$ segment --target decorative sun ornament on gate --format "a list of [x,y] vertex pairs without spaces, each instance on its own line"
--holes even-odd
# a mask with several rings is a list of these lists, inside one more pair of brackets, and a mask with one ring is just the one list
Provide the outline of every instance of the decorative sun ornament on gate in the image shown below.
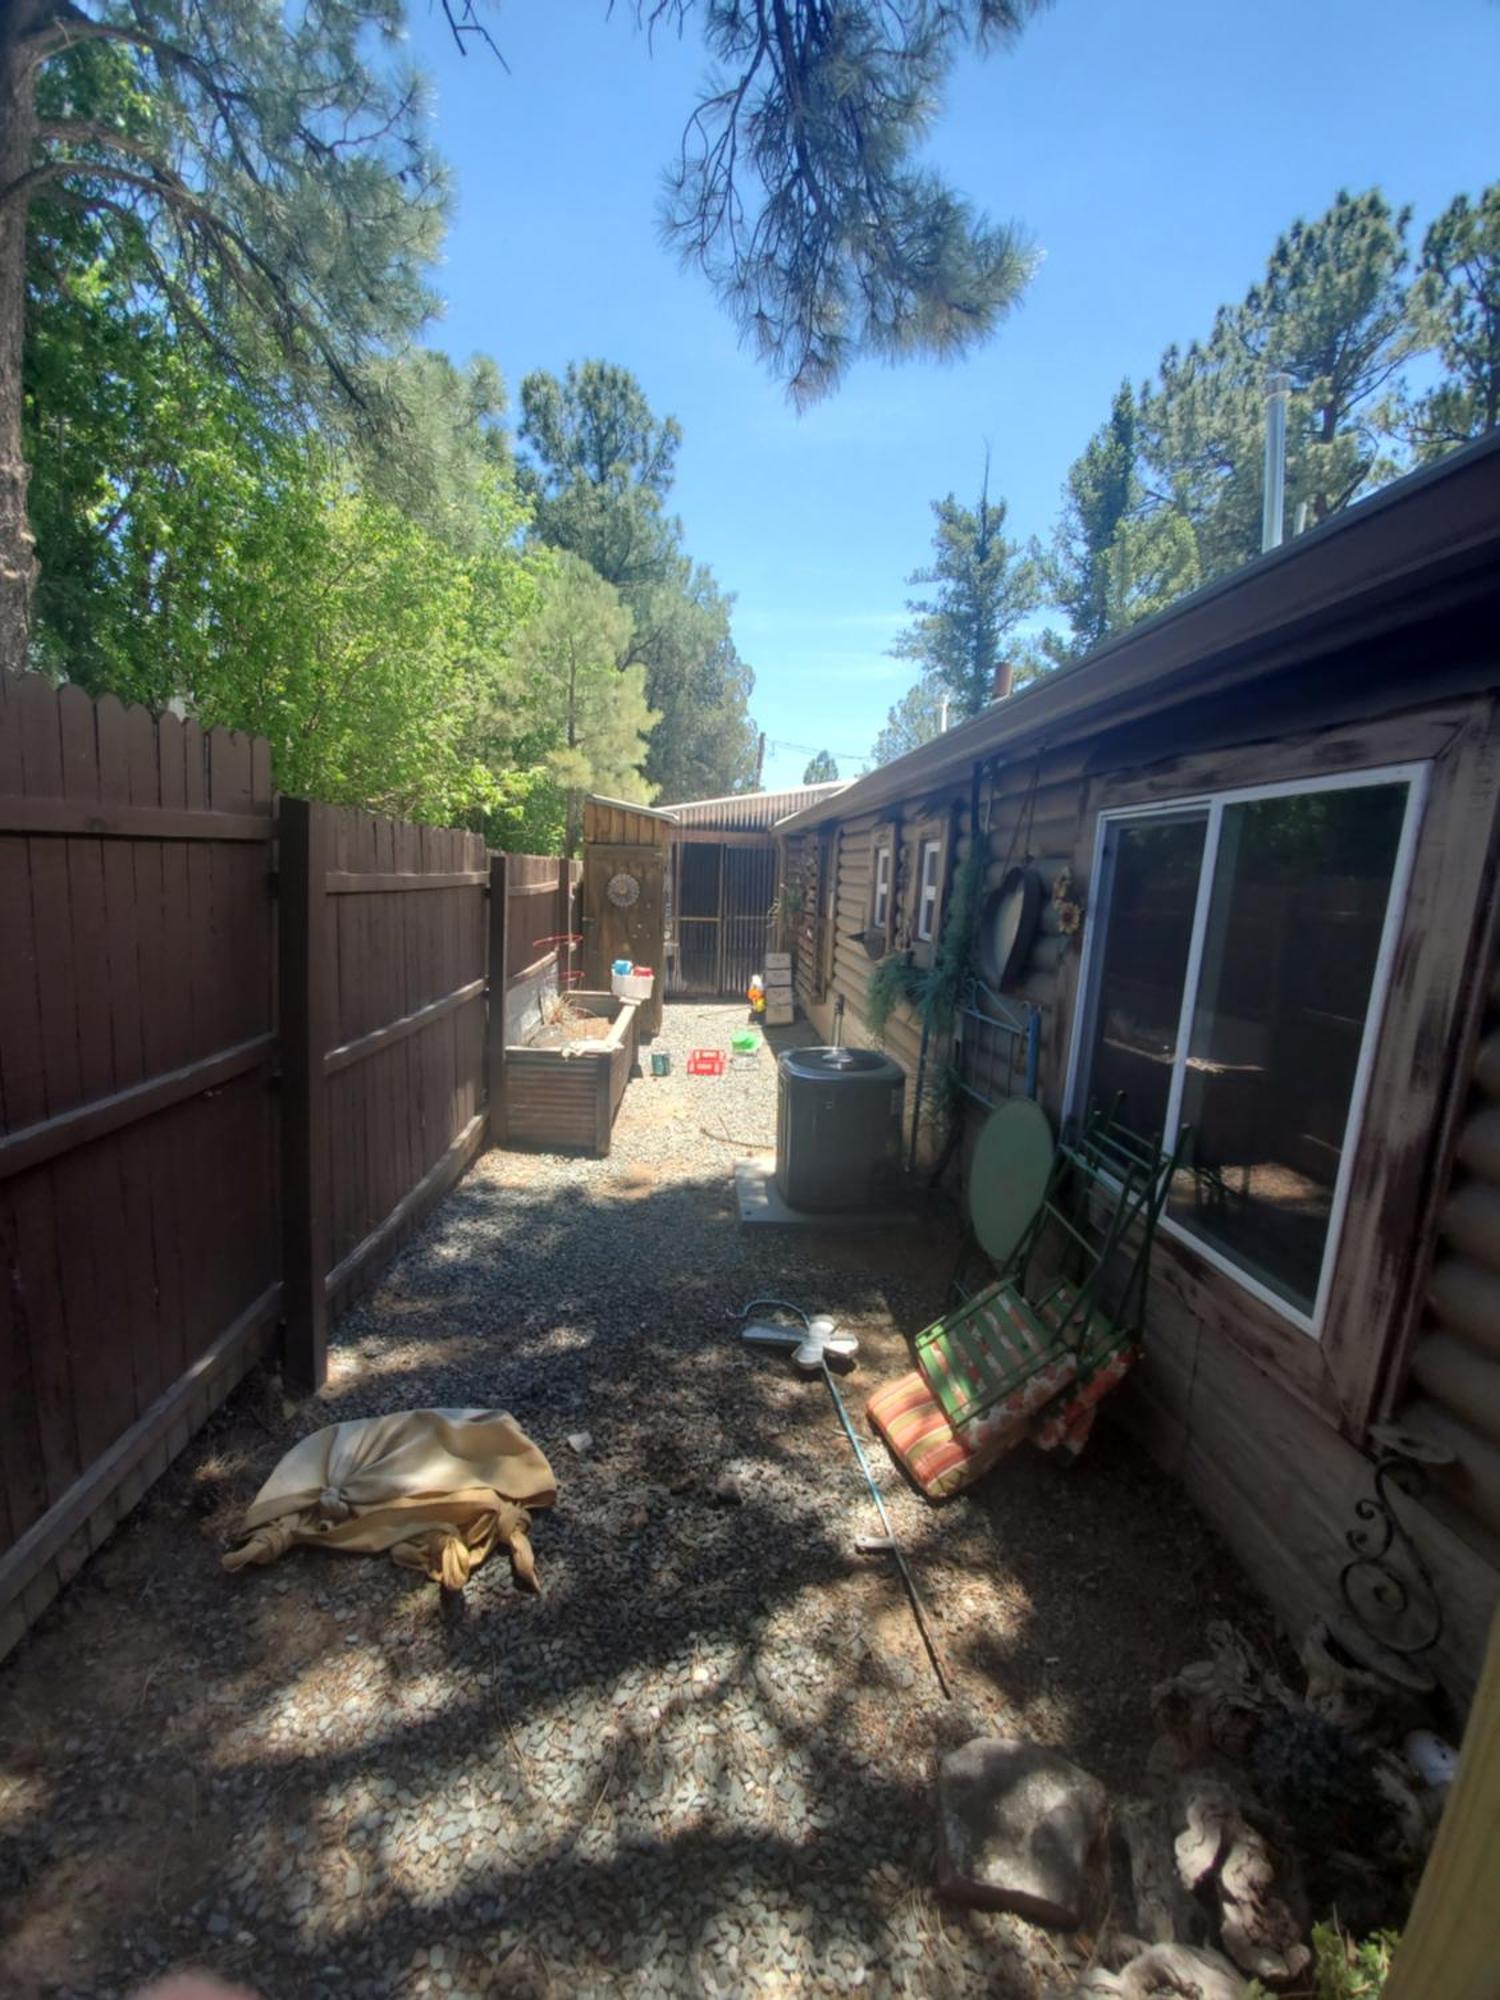
[[638,901],[641,891],[639,879],[627,872],[620,872],[612,876],[606,886],[606,894],[612,905],[620,909],[629,909]]

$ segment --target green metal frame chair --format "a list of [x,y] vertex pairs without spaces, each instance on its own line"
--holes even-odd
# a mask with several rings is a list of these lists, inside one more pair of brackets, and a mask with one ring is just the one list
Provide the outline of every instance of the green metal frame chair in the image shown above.
[[[1093,1111],[1076,1132],[1061,1138],[1046,1192],[1032,1222],[995,1281],[916,1338],[917,1363],[953,1429],[971,1435],[999,1414],[1018,1420],[1065,1387],[1078,1386],[1140,1336],[1152,1244],[1173,1175],[1184,1157],[1191,1137],[1185,1128],[1170,1156],[1123,1125],[1117,1100],[1109,1112]],[[1131,1260],[1123,1277],[1113,1268],[1119,1252]],[[1054,1242],[1061,1254],[1043,1263]]]

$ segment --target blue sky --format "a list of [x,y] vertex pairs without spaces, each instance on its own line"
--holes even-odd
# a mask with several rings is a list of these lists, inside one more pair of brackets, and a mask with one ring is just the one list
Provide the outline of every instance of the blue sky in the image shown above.
[[1057,0],[1009,54],[961,64],[931,154],[981,208],[1024,225],[1043,258],[1022,305],[986,348],[955,366],[860,367],[830,401],[799,417],[745,351],[700,277],[680,270],[656,234],[659,180],[706,64],[696,39],[659,38],[651,56],[624,0],[606,20],[603,0],[509,0],[487,16],[511,70],[452,50],[437,10],[412,10],[415,53],[437,81],[437,137],[456,174],[457,210],[438,280],[448,310],[430,338],[456,355],[492,353],[513,391],[526,371],[597,355],[633,369],[657,411],[674,413],[686,432],[674,498],[690,549],[736,596],[735,639],[757,673],[753,712],[771,740],[766,782],[797,783],[814,744],[862,757],[913,671],[886,651],[905,619],[905,576],[927,558],[933,497],[976,490],[986,440],[1014,533],[1047,533],[1067,468],[1103,417],[1118,380],[1148,375],[1166,343],[1205,332],[1217,304],[1240,296],[1291,219],[1321,212],[1339,187],[1379,186],[1416,209],[1417,230],[1456,193],[1500,177],[1500,6],[1489,0],[1332,0]]

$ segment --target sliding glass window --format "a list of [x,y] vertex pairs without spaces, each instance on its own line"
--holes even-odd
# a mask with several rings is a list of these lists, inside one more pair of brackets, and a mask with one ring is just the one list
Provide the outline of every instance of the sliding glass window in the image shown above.
[[1164,809],[1107,816],[1102,825],[1083,1016],[1071,1100],[1075,1108],[1118,1104],[1126,1123],[1172,1148],[1182,1128],[1191,1128],[1185,1158],[1169,1196],[1167,1218],[1221,1264],[1312,1332],[1320,1322],[1415,831],[1423,772],[1416,768],[1225,794]]

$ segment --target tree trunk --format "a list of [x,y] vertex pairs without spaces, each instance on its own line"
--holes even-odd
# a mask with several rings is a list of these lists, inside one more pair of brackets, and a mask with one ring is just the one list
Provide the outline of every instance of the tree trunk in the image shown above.
[[36,572],[34,545],[27,509],[28,472],[22,443],[22,370],[25,322],[27,200],[24,194],[5,196],[32,165],[36,139],[34,88],[36,69],[25,39],[39,9],[23,0],[0,0],[0,669],[19,671],[26,665],[31,601]]

